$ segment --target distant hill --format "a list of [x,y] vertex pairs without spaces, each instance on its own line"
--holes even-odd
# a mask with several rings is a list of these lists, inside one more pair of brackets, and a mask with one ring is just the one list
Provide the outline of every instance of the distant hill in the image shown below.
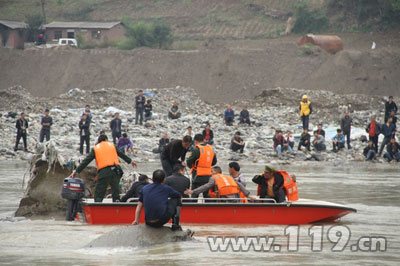
[[[47,22],[58,20],[70,20],[107,21],[122,20],[126,18],[149,21],[163,20],[171,25],[174,31],[174,35],[179,39],[230,38],[228,39],[261,38],[274,37],[286,29],[286,20],[292,15],[294,4],[303,1],[295,0],[168,0],[44,0]],[[25,15],[42,14],[41,0],[0,0],[0,19],[19,20],[25,20]],[[306,2],[310,7],[319,8],[324,6],[325,0],[310,0]]]

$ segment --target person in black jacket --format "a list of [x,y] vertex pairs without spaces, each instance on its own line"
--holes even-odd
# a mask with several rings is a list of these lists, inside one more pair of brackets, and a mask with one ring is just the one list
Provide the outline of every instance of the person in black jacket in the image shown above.
[[320,135],[322,135],[325,139],[325,131],[323,129],[323,124],[321,123],[318,124],[317,134]]
[[400,144],[396,142],[396,141],[395,137],[392,137],[389,144],[387,146],[387,151],[384,155],[384,159],[385,157],[387,159],[389,163],[396,161],[399,162],[400,160]]
[[41,144],[44,140],[45,137],[47,142],[50,140],[50,128],[53,123],[52,117],[50,116],[49,115],[49,111],[47,108],[45,111],[45,116],[41,118],[41,123],[42,127],[40,133],[39,140]]
[[162,166],[166,174],[166,176],[170,176],[172,174],[174,165],[177,164],[181,164],[185,166],[185,162],[184,164],[186,154],[188,150],[188,149],[192,143],[192,138],[189,136],[185,136],[182,141],[178,139],[172,141],[167,145],[163,151],[160,156]]
[[213,139],[214,137],[213,130],[210,129],[210,125],[211,124],[207,123],[205,128],[202,133],[202,134],[204,138],[204,143],[206,144],[213,145],[214,143]]
[[145,122],[152,119],[152,101],[150,98],[148,101],[147,99],[147,103],[144,106],[144,120]]
[[80,153],[82,156],[83,152],[83,147],[85,141],[86,143],[86,153],[89,154],[90,148],[90,122],[87,118],[86,114],[82,114],[81,119],[79,123],[80,135]]
[[26,118],[25,120],[25,113],[22,112],[21,115],[20,120],[19,118],[16,122],[17,133],[16,142],[14,149],[14,151],[17,151],[20,139],[22,138],[23,139],[24,147],[24,151],[27,151],[27,134],[28,122]]
[[143,95],[143,91],[141,90],[139,90],[138,94],[135,98],[136,109],[136,113],[135,124],[138,124],[139,117],[140,115],[140,124],[141,126],[143,122],[143,118],[144,106],[146,101],[144,96]]
[[398,108],[396,104],[393,100],[393,96],[389,96],[389,100],[385,103],[385,118],[384,120],[386,124],[388,118],[390,115],[391,111],[395,111],[395,115],[397,113],[398,109]]
[[368,146],[364,148],[363,154],[368,162],[368,160],[374,160],[376,159],[376,155],[377,153],[374,144],[372,140],[369,140],[368,142]]
[[129,198],[137,198],[139,197],[139,193],[143,187],[149,184],[149,179],[147,175],[140,175],[138,181],[133,183],[131,187],[127,193],[122,197],[120,201],[122,202],[126,202]]
[[302,150],[301,149],[302,146],[306,147],[309,152],[310,150],[310,146],[311,144],[310,139],[311,137],[309,133],[308,134],[308,129],[304,129],[304,130],[300,138],[300,141],[298,146],[298,150]]
[[284,183],[283,176],[275,171],[274,167],[269,166],[265,166],[263,174],[254,176],[252,180],[254,183],[258,184],[258,195],[262,198],[271,198],[275,199],[279,203],[285,201],[285,195],[286,197],[284,190],[280,187],[282,187]]
[[121,136],[121,128],[122,122],[120,118],[119,117],[119,112],[115,113],[114,119],[112,119],[110,123],[110,127],[112,132],[112,136],[114,145],[118,144],[117,143],[117,141]]
[[180,164],[176,164],[173,169],[173,174],[170,176],[166,177],[165,184],[168,185],[181,194],[183,198],[188,198],[189,196],[185,194],[184,195],[184,191],[190,188],[190,182],[189,178],[184,175],[185,171],[184,167]]

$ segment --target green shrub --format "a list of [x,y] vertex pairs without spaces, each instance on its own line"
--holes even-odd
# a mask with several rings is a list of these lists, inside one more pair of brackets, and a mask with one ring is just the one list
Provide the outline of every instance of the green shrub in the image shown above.
[[309,9],[305,1],[298,3],[294,5],[295,13],[295,24],[293,28],[293,32],[298,33],[320,32],[328,28],[329,24],[328,18],[323,10],[313,10]]
[[122,49],[132,49],[138,47],[149,47],[162,49],[166,49],[170,48],[173,42],[173,38],[170,26],[167,24],[161,22],[154,25],[153,23],[148,23],[141,21],[134,23],[127,19],[125,19],[124,27],[126,32],[125,34],[128,38],[129,41],[121,41],[117,43],[117,48]]

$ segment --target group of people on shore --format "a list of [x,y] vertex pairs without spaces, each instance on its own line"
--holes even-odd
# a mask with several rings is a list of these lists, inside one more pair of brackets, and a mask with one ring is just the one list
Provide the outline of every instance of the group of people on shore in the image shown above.
[[[375,116],[371,116],[371,120],[366,129],[368,136],[368,144],[365,148],[363,154],[367,160],[373,160],[382,156],[391,162],[400,160],[400,153],[399,144],[396,140],[397,106],[391,95],[385,105],[385,114],[384,119],[385,123],[381,124],[377,122]],[[325,131],[322,123],[318,123],[318,128],[312,132],[313,138],[309,132],[309,126],[310,116],[313,110],[312,105],[307,95],[303,95],[299,105],[299,112],[302,124],[303,130],[298,143],[297,150],[300,151],[303,147],[310,152],[312,147],[319,152],[327,150]],[[351,130],[353,122],[349,112],[346,110],[340,121],[340,128],[337,129],[337,133],[332,139],[332,151],[337,152],[345,148],[346,144],[348,149],[352,149],[351,142]],[[119,113],[115,113],[113,118],[110,123],[110,128],[113,142],[118,148],[124,152],[130,152],[134,153],[133,144],[126,132],[122,133],[122,123]],[[295,140],[290,130],[284,133],[278,129],[273,138],[273,148],[279,158],[282,158],[284,151],[295,155]],[[82,155],[84,151],[84,146],[86,143],[86,155],[90,150],[90,125],[92,116],[89,105],[86,105],[78,125],[80,140],[79,150]],[[139,90],[135,100],[136,119],[135,124],[141,124],[152,119],[152,99],[146,100],[142,90]],[[24,150],[27,151],[27,135],[28,121],[25,117],[25,113],[21,113],[21,117],[16,121],[17,135],[14,150],[17,150],[21,137],[24,144]],[[42,127],[40,132],[39,141],[41,142],[50,140],[50,129],[53,123],[53,120],[48,109],[46,109],[41,120]],[[231,151],[243,153],[246,143],[241,136],[241,131],[236,131],[231,141],[230,147]],[[231,126],[235,124],[235,112],[229,104],[223,115],[224,125]],[[214,145],[214,133],[209,123],[207,123],[202,133],[206,143]],[[251,126],[255,122],[250,120],[250,114],[245,106],[240,113],[238,123]],[[168,113],[169,119],[177,119],[181,117],[178,105],[175,101]],[[166,134],[160,139],[158,148],[153,151],[160,154],[170,141]],[[381,133],[384,138],[378,150],[378,138]],[[188,127],[187,135],[193,137],[192,128]],[[383,152],[386,146],[386,150],[383,154]]]
[[[378,157],[382,156],[383,151],[386,146],[386,151],[383,156],[389,162],[400,161],[400,145],[396,140],[397,106],[391,95],[385,105],[385,109],[384,124],[380,124],[376,121],[376,117],[372,115],[371,120],[366,129],[368,136],[368,144],[364,149],[363,154],[367,160],[374,160]],[[312,112],[312,106],[306,95],[303,95],[299,108],[303,129],[298,146],[299,152],[303,147],[310,152],[312,146],[317,152],[326,151],[326,141],[322,123],[318,124],[318,128],[313,133],[313,141],[309,132],[309,117]],[[340,125],[332,139],[332,151],[335,152],[345,148],[346,144],[348,149],[352,149],[351,142],[351,130],[353,122],[348,110],[346,110],[340,121]],[[280,159],[284,150],[294,155],[294,139],[289,129],[284,135],[281,130],[277,130],[273,139],[275,151]],[[381,133],[384,137],[378,152],[378,139]]]

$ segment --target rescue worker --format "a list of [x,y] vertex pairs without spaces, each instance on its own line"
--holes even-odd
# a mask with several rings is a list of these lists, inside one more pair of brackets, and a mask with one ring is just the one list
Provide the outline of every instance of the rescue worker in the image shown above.
[[153,183],[145,186],[139,193],[139,201],[136,209],[134,225],[138,225],[142,208],[144,207],[145,211],[145,221],[146,225],[157,228],[161,227],[171,219],[172,219],[172,230],[182,230],[179,224],[180,214],[180,210],[181,194],[169,186],[165,184],[165,172],[162,170],[157,170],[153,172]]
[[294,175],[290,176],[289,174],[284,171],[276,171],[273,167],[269,166],[265,166],[263,174],[254,176],[255,177],[251,180],[258,185],[257,194],[262,198],[271,198],[275,199],[277,203],[284,202],[285,200],[285,195],[287,196],[289,201],[296,201],[298,198],[297,191],[296,178]]
[[300,103],[300,108],[299,106],[300,111],[300,115],[302,120],[303,128],[303,130],[306,129],[308,130],[309,124],[309,116],[312,112],[312,107],[311,103],[308,99],[307,95],[303,95],[302,97],[302,101]]
[[72,173],[69,177],[74,177],[78,174],[94,159],[96,159],[97,170],[97,174],[98,178],[96,185],[94,198],[95,202],[102,202],[106,192],[108,185],[110,185],[112,190],[112,196],[113,202],[120,201],[120,196],[119,181],[122,176],[123,172],[121,167],[119,161],[118,157],[120,157],[126,162],[130,164],[134,167],[137,167],[136,163],[123,153],[116,148],[113,143],[109,142],[106,135],[100,135],[98,139],[98,144],[93,147],[88,155],[76,169]]
[[[212,173],[212,166],[217,163],[217,159],[215,154],[211,145],[204,144],[204,138],[202,134],[196,134],[194,138],[194,147],[192,148],[186,161],[187,166],[191,168],[192,178],[192,191],[199,187],[203,185],[208,183]],[[203,194],[204,199],[209,197],[206,190]],[[195,195],[194,198],[198,198],[198,195]]]
[[188,149],[191,145],[192,143],[192,139],[190,136],[186,136],[181,140],[174,140],[169,143],[161,153],[160,157],[162,166],[164,171],[165,171],[166,176],[170,176],[173,172],[173,168],[175,164],[182,164],[183,166],[187,166],[184,162]]
[[250,192],[239,182],[236,182],[232,177],[222,174],[222,169],[218,166],[214,166],[212,169],[212,176],[209,180],[209,182],[195,189],[191,190],[186,190],[184,194],[195,196],[201,193],[208,191],[209,196],[212,198],[226,198],[233,199],[244,198],[248,197],[252,200],[255,200],[251,197],[249,197]]

